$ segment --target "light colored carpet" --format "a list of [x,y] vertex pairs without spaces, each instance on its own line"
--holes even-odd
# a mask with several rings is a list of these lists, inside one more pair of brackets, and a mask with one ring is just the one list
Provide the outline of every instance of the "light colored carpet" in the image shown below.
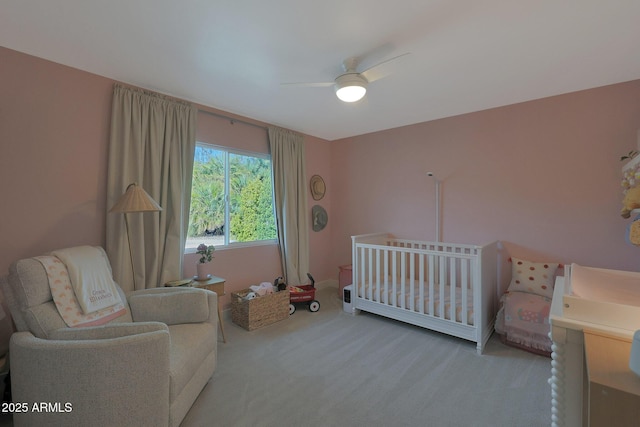
[[286,320],[249,332],[226,320],[227,344],[219,343],[219,360],[216,372],[183,421],[182,427],[209,426],[285,427],[292,426],[506,426],[550,426],[550,359],[503,345],[494,333],[482,357],[477,354],[473,343],[366,313],[353,316],[344,312],[335,287],[317,290],[316,295],[321,304],[320,312],[312,313],[302,306]]

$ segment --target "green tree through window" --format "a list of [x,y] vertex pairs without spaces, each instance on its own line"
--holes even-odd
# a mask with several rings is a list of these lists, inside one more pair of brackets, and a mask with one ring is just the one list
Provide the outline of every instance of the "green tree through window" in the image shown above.
[[189,227],[187,238],[187,248],[194,247],[205,240],[216,245],[227,245],[231,243],[271,240],[276,239],[276,232],[271,175],[271,163],[268,156],[241,152],[220,147],[198,143],[195,151]]

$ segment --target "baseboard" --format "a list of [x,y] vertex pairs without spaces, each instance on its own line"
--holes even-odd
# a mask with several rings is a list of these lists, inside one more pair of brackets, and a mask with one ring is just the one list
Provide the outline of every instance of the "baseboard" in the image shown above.
[[338,280],[334,279],[326,279],[328,280],[319,281],[315,282],[315,286],[317,289],[321,289],[329,287],[338,288],[339,284]]

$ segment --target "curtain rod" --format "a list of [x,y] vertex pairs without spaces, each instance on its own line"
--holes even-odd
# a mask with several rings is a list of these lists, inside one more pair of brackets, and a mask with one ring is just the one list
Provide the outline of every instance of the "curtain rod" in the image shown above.
[[229,120],[231,124],[238,123],[255,127],[268,131],[268,127],[260,125],[246,121],[235,118],[221,114],[213,112],[206,110],[198,109],[198,112],[200,112],[211,115],[217,117]]

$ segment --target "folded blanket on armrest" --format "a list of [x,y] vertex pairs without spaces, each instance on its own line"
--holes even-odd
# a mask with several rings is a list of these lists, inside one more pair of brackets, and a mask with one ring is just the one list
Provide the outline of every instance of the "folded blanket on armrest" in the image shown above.
[[91,326],[95,326],[104,324],[126,313],[125,306],[121,301],[114,305],[88,314],[83,313],[82,309],[77,299],[70,281],[67,268],[59,258],[52,256],[35,257],[43,266],[47,274],[52,296],[57,309],[65,324],[70,327]]
[[60,259],[66,266],[73,289],[79,304],[86,315],[102,309],[113,306],[121,301],[117,290],[106,254],[102,248],[89,246],[79,246],[55,251],[51,254]]

